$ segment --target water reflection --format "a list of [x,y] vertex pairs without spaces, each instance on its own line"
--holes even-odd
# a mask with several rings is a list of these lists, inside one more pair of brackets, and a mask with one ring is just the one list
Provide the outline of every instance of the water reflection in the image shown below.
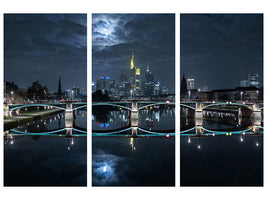
[[92,178],[93,186],[174,186],[175,179],[174,136],[167,139],[164,137],[147,137],[135,139],[134,138],[118,137],[98,137],[94,136],[92,139],[93,144],[92,159]]
[[[15,128],[4,131],[4,151],[5,156],[4,163],[5,167],[4,174],[4,185],[7,186],[86,186],[87,178],[87,163],[86,159],[87,145],[86,133],[87,133],[86,128],[86,110],[81,110],[76,112],[76,118],[72,123],[72,128],[66,128],[66,121],[64,113],[58,113],[41,119],[28,122]],[[71,134],[67,133],[71,130]]]
[[263,124],[261,120],[257,120],[246,118],[241,118],[236,115],[228,114],[216,113],[206,113],[203,120],[200,122],[190,118],[181,117],[180,125],[181,129],[180,134],[181,132],[180,144],[181,148],[181,185],[184,186],[263,186]]
[[93,186],[174,186],[175,178],[175,163],[174,159],[175,147],[174,129],[175,125],[175,114],[174,109],[159,109],[149,109],[141,110],[133,116],[137,122],[131,123],[132,117],[130,111],[110,108],[102,112],[100,108],[93,110],[92,117],[93,136],[92,141],[93,145],[92,149],[93,153],[92,158],[92,178]]
[[[92,119],[92,126],[93,131],[103,132],[113,130],[122,130],[130,127],[131,123],[131,115],[130,111],[126,110],[107,110],[105,109],[101,110],[99,109],[94,111],[93,108]],[[155,131],[174,132],[175,124],[175,109],[154,109],[152,110],[140,110],[138,114],[138,127],[145,130]]]

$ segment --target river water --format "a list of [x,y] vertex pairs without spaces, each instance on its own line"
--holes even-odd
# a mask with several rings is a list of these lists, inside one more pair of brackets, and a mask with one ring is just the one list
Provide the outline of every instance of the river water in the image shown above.
[[[86,136],[76,137],[64,137],[67,131],[62,131],[53,135],[48,135],[44,133],[65,128],[65,117],[64,113],[57,113],[44,118],[27,123],[14,129],[16,131],[30,133],[38,133],[34,135],[24,135],[20,134],[11,136],[12,135],[5,136],[4,141],[4,185],[7,186],[86,186],[87,182],[87,141]],[[77,117],[74,123],[74,127],[78,130],[81,129],[86,131],[87,114],[86,110],[79,110],[77,113]],[[73,135],[81,133],[79,132],[73,131]],[[58,136],[57,134],[61,134],[63,136]],[[13,134],[11,130],[9,134]]]
[[[259,128],[263,126],[263,124],[258,124],[258,128],[253,134],[252,130],[254,130],[252,121],[248,119],[238,120],[235,116],[231,119],[223,120],[218,120],[204,119],[203,123],[203,127],[208,130],[212,130],[212,135],[210,136],[197,137],[189,136],[189,132],[180,136],[181,176],[181,186],[263,186],[263,129]],[[194,126],[195,120],[189,119],[181,118],[181,132]],[[251,129],[251,131],[245,132],[241,130]]]
[[[175,186],[175,140],[174,136],[149,136],[151,135],[142,136],[141,131],[136,135],[141,137],[130,137],[131,132],[121,133],[110,136],[100,136],[99,132],[103,133],[125,128],[130,127],[129,111],[121,110],[107,110],[104,112],[93,112],[92,123],[93,132],[98,131],[92,138],[92,182],[93,186]],[[139,111],[139,127],[143,129],[152,131],[173,130],[174,132],[175,122],[174,109],[155,109],[149,110]]]

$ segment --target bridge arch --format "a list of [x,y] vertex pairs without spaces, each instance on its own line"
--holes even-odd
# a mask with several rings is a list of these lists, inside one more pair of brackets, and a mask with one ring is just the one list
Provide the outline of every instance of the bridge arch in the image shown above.
[[180,107],[184,107],[194,110],[195,110],[197,109],[193,107],[185,104],[180,104]]
[[150,106],[159,105],[165,105],[163,104],[170,105],[175,105],[175,102],[168,102],[170,103],[165,102],[161,102],[159,103],[155,103],[143,106],[137,109],[140,110]]
[[125,106],[117,105],[119,104],[105,103],[93,103],[92,106],[112,106],[126,109],[131,111],[132,109]]
[[207,108],[212,106],[223,105],[235,105],[239,106],[246,107],[251,110],[253,110],[252,106],[244,104],[238,103],[213,103],[215,104],[210,104],[205,106],[202,108],[201,109],[203,110]]
[[71,110],[77,110],[82,108],[87,107],[87,105],[83,105],[83,106],[76,107]]
[[66,110],[66,109],[61,107],[47,104],[26,104],[24,105],[12,108],[8,109],[11,111],[12,111],[23,108],[32,107],[42,107],[47,106],[60,109],[62,110]]

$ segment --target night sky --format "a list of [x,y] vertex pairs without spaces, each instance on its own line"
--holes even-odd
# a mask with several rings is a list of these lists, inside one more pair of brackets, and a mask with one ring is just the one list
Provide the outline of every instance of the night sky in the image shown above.
[[207,85],[209,90],[215,89],[234,88],[240,86],[240,80],[246,80],[249,73],[258,73],[260,84],[262,87],[263,65],[263,15],[259,14],[181,14],[180,19],[180,29],[181,45],[180,49],[181,57],[181,78],[184,72],[186,78],[194,78],[195,80],[196,87],[202,89],[203,85]]
[[116,81],[118,85],[119,76],[124,73],[130,82],[130,62],[133,51],[134,53],[134,65],[141,68],[141,81],[145,81],[145,72],[148,64],[154,76],[154,81],[160,81],[160,87],[166,86],[169,90],[169,93],[175,93],[175,15],[173,14],[92,14],[92,46],[93,72],[92,80],[94,81],[101,76],[108,76]]
[[13,81],[21,88],[27,88],[35,81],[39,81],[39,83],[48,87],[49,92],[53,92],[57,91],[59,75],[61,76],[62,91],[63,90],[73,87],[76,80],[76,87],[82,88],[86,88],[87,54],[87,18],[86,14],[4,14],[4,81]]

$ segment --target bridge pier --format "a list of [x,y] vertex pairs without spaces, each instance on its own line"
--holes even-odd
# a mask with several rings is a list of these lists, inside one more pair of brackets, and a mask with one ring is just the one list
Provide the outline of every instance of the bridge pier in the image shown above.
[[138,127],[132,127],[132,135],[133,137],[137,136],[138,131]]
[[71,120],[73,121],[76,117],[75,109],[74,111],[72,107],[72,102],[70,101],[66,101],[66,107],[65,116],[65,120]]
[[9,111],[9,106],[6,104],[4,104],[4,116],[9,117],[11,113],[11,111]]
[[72,134],[73,128],[66,128],[66,136],[72,136]]
[[198,109],[198,107],[195,111],[195,119],[202,119],[203,121],[203,110],[202,109]]
[[196,135],[200,135],[204,133],[203,126],[201,125],[197,125],[195,129],[196,133]]
[[134,127],[138,127],[138,111],[137,102],[135,101],[133,102],[132,103],[131,118],[131,126]]
[[66,104],[65,119],[66,135],[67,136],[71,136],[72,134],[73,126],[74,116],[74,112],[72,108],[72,103],[69,101],[67,101]]
[[261,126],[261,119],[259,118],[254,119],[250,120],[252,121],[252,125],[255,126]]
[[253,110],[250,117],[256,120],[261,120],[261,110],[259,109],[253,109]]

